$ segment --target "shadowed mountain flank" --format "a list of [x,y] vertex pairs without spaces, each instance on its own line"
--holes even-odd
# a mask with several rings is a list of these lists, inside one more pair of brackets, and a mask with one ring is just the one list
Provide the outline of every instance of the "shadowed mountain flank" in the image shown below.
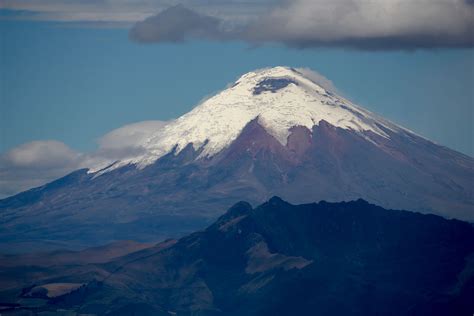
[[[10,298],[10,304],[23,304],[34,299],[44,302],[36,311],[44,311],[58,309],[102,315],[168,315],[309,315],[320,314],[343,315],[466,315],[473,310],[474,304],[471,299],[474,294],[474,227],[466,222],[404,211],[387,210],[360,200],[351,202],[333,203],[324,202],[299,205],[292,205],[277,197],[273,198],[254,209],[246,202],[237,203],[205,230],[191,234],[178,240],[172,240],[102,263],[83,265],[77,264],[74,269],[64,270],[54,267],[42,272],[43,278],[15,290],[0,292],[4,300]],[[4,279],[5,268],[1,268],[0,277]],[[30,269],[41,269],[32,265]]]

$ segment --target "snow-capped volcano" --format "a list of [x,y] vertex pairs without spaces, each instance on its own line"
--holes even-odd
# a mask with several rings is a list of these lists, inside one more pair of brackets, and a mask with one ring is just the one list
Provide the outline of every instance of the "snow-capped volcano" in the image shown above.
[[[151,164],[164,155],[173,150],[177,154],[189,144],[193,145],[194,149],[202,149],[200,157],[211,157],[226,148],[235,140],[250,121],[257,119],[260,125],[283,145],[286,145],[291,128],[299,125],[309,129],[323,121],[335,126],[361,133],[370,131],[382,137],[389,137],[384,130],[399,131],[400,127],[383,119],[324,88],[294,68],[280,66],[254,71],[243,75],[230,87],[201,103],[188,113],[170,122],[154,133],[139,145],[147,150],[143,155],[118,162],[99,173],[106,172],[128,164],[136,164],[140,169]],[[363,133],[364,137],[369,138],[368,133]],[[91,172],[98,171],[91,168]]]
[[411,210],[474,221],[474,159],[434,143],[383,119],[357,106],[314,81],[303,71],[281,67],[248,72],[228,88],[198,105],[191,111],[175,120],[152,128],[137,136],[137,146],[141,149],[134,157],[118,161],[104,169],[98,167],[76,171],[54,182],[0,201],[0,248],[3,241],[39,241],[47,235],[47,244],[52,240],[74,242],[80,245],[90,245],[118,239],[156,240],[202,228],[229,206],[242,199],[257,204],[276,194],[293,203],[304,203],[324,200],[336,202],[363,199],[386,208]]

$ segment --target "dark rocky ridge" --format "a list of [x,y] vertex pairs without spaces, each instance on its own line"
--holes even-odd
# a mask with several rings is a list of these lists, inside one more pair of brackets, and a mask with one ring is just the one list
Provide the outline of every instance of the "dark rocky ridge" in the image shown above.
[[441,315],[471,315],[474,310],[474,228],[470,224],[456,220],[447,220],[437,216],[401,211],[386,210],[361,200],[344,203],[324,202],[295,206],[275,197],[255,209],[245,202],[238,203],[204,231],[196,232],[177,241],[171,241],[101,264],[83,266],[41,280],[40,284],[46,285],[50,282],[67,282],[86,285],[78,290],[54,299],[38,310],[62,309],[101,315],[166,315],[170,312],[179,315]]

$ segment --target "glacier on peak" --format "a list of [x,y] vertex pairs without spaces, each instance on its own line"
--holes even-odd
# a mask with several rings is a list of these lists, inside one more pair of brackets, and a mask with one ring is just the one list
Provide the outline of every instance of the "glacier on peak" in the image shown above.
[[246,125],[254,119],[282,144],[286,144],[291,128],[295,126],[302,126],[310,129],[323,120],[334,126],[346,129],[350,129],[367,137],[365,132],[370,131],[382,137],[388,137],[382,128],[398,132],[402,128],[381,118],[374,114],[327,90],[296,69],[281,66],[262,69],[243,74],[233,85],[201,103],[189,112],[157,129],[151,136],[137,144],[146,150],[142,155],[116,162],[108,168],[92,168],[88,171],[98,175],[129,164],[134,164],[141,168],[151,164],[164,155],[172,151],[178,153],[191,143],[195,149],[201,148],[200,157],[211,157],[227,147],[235,140]]

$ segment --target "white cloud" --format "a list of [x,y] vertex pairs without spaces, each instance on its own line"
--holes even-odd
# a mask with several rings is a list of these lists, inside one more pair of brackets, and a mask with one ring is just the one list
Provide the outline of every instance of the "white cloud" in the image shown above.
[[165,126],[166,122],[160,121],[144,121],[126,125],[111,131],[98,139],[98,149],[91,153],[79,153],[60,141],[52,140],[35,141],[23,144],[12,149],[0,156],[0,198],[12,195],[30,188],[42,185],[81,168],[92,168],[98,170],[118,160],[129,158],[142,154],[145,150],[144,143],[150,135]]
[[11,150],[0,156],[0,198],[5,197],[30,188],[41,185],[64,175],[74,170],[79,169],[84,157],[81,153],[75,151],[63,143],[55,140],[46,140],[44,141],[35,141],[21,145]]
[[73,150],[63,143],[55,140],[46,140],[42,141],[35,141],[21,145],[8,151],[3,157],[6,163],[14,167],[23,168],[43,168],[47,169],[56,168],[66,168],[70,166],[77,166],[77,165],[81,158],[81,154]]

